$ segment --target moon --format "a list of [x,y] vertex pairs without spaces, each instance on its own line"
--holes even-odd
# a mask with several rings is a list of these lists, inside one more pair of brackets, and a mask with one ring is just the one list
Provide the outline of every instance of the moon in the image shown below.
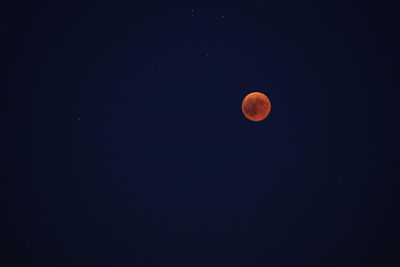
[[249,94],[243,99],[242,106],[242,111],[245,117],[250,120],[256,122],[264,120],[269,114],[271,109],[271,104],[269,99],[265,94],[258,92],[253,92]]

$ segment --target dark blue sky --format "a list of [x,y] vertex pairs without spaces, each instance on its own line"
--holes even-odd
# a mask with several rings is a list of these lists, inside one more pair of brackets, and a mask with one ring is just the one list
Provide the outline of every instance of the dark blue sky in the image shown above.
[[[399,174],[398,88],[396,84],[395,59],[398,55],[398,11],[389,3],[331,2],[308,4],[297,1],[249,7],[209,9],[192,6],[185,8],[165,8],[154,2],[150,6],[101,1],[89,4],[58,1],[50,4],[16,4],[2,12],[0,37],[5,66],[1,80],[4,86],[1,116],[4,121],[2,159],[6,166],[2,182],[5,211],[2,215],[5,249],[0,265],[5,266],[338,266],[399,266],[398,249],[393,245],[395,228],[398,224],[395,179]],[[264,92],[271,99],[272,109],[268,119],[258,123],[248,121],[241,113],[241,100],[252,91]]]

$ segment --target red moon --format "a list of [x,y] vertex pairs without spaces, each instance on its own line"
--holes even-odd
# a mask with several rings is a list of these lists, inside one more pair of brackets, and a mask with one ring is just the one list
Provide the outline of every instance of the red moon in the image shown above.
[[267,96],[261,93],[257,92],[252,92],[245,97],[242,103],[242,111],[246,118],[250,120],[255,122],[264,120],[269,114],[271,109],[271,105],[270,101]]

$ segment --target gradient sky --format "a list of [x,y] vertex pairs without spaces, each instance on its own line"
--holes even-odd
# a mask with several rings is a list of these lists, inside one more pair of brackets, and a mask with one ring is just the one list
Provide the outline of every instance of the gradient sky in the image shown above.
[[[196,6],[181,8],[166,8],[155,2],[149,6],[111,1],[99,1],[83,4],[79,1],[55,1],[55,3],[17,3],[2,12],[0,37],[5,66],[1,80],[2,89],[2,161],[6,166],[1,177],[5,207],[2,217],[2,239],[6,248],[0,262],[3,267],[26,266],[275,266],[336,266],[400,266],[397,247],[392,245],[398,222],[395,181],[399,174],[398,107],[399,89],[396,84],[395,59],[398,54],[398,12],[393,6],[380,1],[359,3],[342,1],[308,3],[299,1],[232,8],[207,9]],[[271,100],[272,109],[268,119],[258,123],[248,121],[241,113],[241,100],[252,91],[264,92]]]

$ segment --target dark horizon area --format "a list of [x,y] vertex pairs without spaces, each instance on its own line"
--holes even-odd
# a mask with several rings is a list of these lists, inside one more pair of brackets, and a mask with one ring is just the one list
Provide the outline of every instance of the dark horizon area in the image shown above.
[[[400,267],[396,234],[399,223],[397,181],[399,174],[399,89],[398,84],[399,12],[394,2],[276,2],[233,8],[164,8],[161,1],[143,5],[136,3],[60,1],[53,3],[17,3],[9,1],[9,6],[0,11],[0,36],[3,72],[1,80],[2,95],[2,181],[4,211],[1,217],[3,250],[0,262],[1,267],[48,266],[59,267],[86,266],[263,266],[352,267],[359,266]],[[260,122],[248,121],[241,111],[242,99],[252,91],[262,92],[270,98],[272,109],[268,117]]]

